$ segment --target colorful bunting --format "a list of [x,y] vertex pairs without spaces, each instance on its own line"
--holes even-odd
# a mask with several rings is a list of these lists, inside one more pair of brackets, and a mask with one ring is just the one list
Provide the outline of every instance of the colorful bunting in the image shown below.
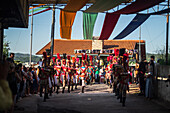
[[[41,11],[33,14],[34,15],[36,15],[47,11],[51,10],[51,8],[47,8],[47,9]],[[31,16],[33,15],[28,15]]]
[[[43,7],[35,8],[33,11],[34,12],[38,11],[43,10],[46,8],[49,8],[49,6],[45,6]],[[32,9],[31,11],[30,9],[29,13],[32,13]]]
[[47,4],[40,4],[38,5],[33,5],[35,6],[28,8],[30,9],[38,7],[39,7]]
[[103,26],[102,31],[100,36],[103,36],[98,39],[103,40],[105,39],[106,41],[110,36],[112,32],[114,29],[114,27],[110,28],[108,27],[111,26],[115,26],[117,22],[118,21],[113,21],[115,22],[111,21],[118,16],[114,14],[127,14],[134,13],[147,9],[156,5],[164,1],[165,0],[137,0],[134,2],[122,9],[117,11],[110,14],[107,13],[105,17],[105,20]]

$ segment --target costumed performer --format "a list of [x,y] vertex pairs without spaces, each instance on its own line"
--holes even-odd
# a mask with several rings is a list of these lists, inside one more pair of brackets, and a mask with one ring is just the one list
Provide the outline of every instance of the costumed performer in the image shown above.
[[56,92],[57,94],[60,92],[58,92],[60,85],[61,81],[60,83],[61,69],[61,61],[60,60],[61,58],[59,53],[57,53],[57,55],[56,64],[58,65],[54,66],[55,72],[54,79],[55,77],[55,86],[57,86]]
[[84,55],[83,53],[82,55],[82,64],[80,68],[81,71],[81,75],[80,75],[82,83],[82,93],[84,93],[85,83],[86,71],[85,62],[84,58],[85,60]]
[[67,68],[66,79],[68,87],[68,93],[70,93],[71,77],[72,75],[71,70],[72,72],[71,65],[70,57],[72,56],[68,55],[67,55]]
[[50,70],[46,67],[48,67],[48,63],[47,54],[46,52],[43,52],[43,67],[41,69],[39,73],[40,73],[40,97],[42,97],[43,88],[45,88],[44,97],[44,101],[47,101],[45,100],[49,98],[48,95],[49,81]]
[[62,92],[63,94],[65,89],[66,83],[66,75],[67,71],[66,60],[66,54],[64,52],[63,56],[61,69],[62,69],[61,77],[62,81],[62,87],[63,85]]
[[75,72],[76,70],[75,75],[75,89],[77,89],[77,86],[79,82],[79,78],[80,72],[79,63],[78,65],[79,61],[79,58],[76,58],[76,65]]
[[93,60],[93,56],[89,55],[90,62],[88,68],[88,72],[90,80],[90,85],[91,85],[95,82],[94,79],[94,73]]

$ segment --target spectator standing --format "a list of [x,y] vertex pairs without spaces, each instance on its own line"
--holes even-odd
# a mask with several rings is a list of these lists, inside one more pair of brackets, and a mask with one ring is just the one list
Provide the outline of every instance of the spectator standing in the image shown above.
[[31,95],[33,83],[33,77],[32,70],[31,66],[28,70],[27,75],[28,75],[27,84],[27,92],[30,97]]
[[151,56],[151,59],[148,65],[148,74],[146,76],[146,85],[145,94],[146,98],[150,100],[153,96],[153,85],[154,71],[154,56]]
[[144,61],[145,60],[142,60],[139,65],[138,71],[139,83],[140,91],[139,95],[144,95],[145,93],[145,83],[144,79],[145,75],[144,77],[146,70],[146,65]]
[[33,95],[35,93],[37,93],[38,89],[38,77],[36,72],[36,68],[33,68],[32,72],[33,78],[33,93],[32,91]]
[[16,101],[14,100],[16,100],[17,90],[17,79],[20,79],[17,77],[19,77],[17,73],[16,73],[14,61],[14,53],[10,53],[10,57],[8,58],[7,59],[8,63],[9,61],[9,68],[10,66],[9,72],[7,78],[8,83],[10,88],[12,92],[13,102],[13,106],[12,104],[10,112],[13,112],[14,106]]
[[0,62],[0,70],[1,74],[0,77],[0,112],[2,111],[6,112],[7,110],[11,108],[12,104],[13,104],[12,93],[7,80],[8,73],[10,69],[9,67],[9,63],[8,62],[4,60],[5,61]]
[[21,95],[23,97],[27,96],[26,90],[27,84],[27,80],[28,78],[27,73],[27,69],[24,65],[22,71],[22,73],[23,77],[22,75],[23,79],[23,85],[24,83],[23,88]]
[[22,80],[21,74],[21,70],[22,64],[18,64],[20,65],[17,65],[15,69],[16,69],[16,72],[15,72],[17,79],[17,89],[16,102],[17,102],[20,96],[20,84]]

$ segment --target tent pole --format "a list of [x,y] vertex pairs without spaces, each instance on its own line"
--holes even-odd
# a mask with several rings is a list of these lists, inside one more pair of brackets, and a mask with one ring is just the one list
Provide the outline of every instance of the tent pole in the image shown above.
[[[169,13],[167,13],[167,17],[166,28],[166,57],[165,55],[166,59],[166,64],[168,64],[168,44],[169,30]],[[168,9],[169,7],[169,0],[168,1]]]
[[33,32],[33,17],[34,7],[32,8],[32,12],[31,25],[31,35],[30,48],[30,58],[29,61],[30,59],[29,64],[31,67],[32,57],[32,44]]
[[54,36],[55,22],[55,4],[53,4],[53,11],[52,20],[51,33],[51,59],[53,57],[54,43]]
[[141,25],[139,28],[139,62],[141,62]]

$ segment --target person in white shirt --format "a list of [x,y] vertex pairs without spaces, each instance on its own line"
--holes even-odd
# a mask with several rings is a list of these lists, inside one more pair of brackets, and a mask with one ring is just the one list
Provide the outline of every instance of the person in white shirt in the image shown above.
[[38,62],[39,66],[42,67],[43,62],[41,58]]
[[99,73],[100,79],[100,84],[102,81],[103,78],[104,80],[104,70],[103,66],[102,66]]

